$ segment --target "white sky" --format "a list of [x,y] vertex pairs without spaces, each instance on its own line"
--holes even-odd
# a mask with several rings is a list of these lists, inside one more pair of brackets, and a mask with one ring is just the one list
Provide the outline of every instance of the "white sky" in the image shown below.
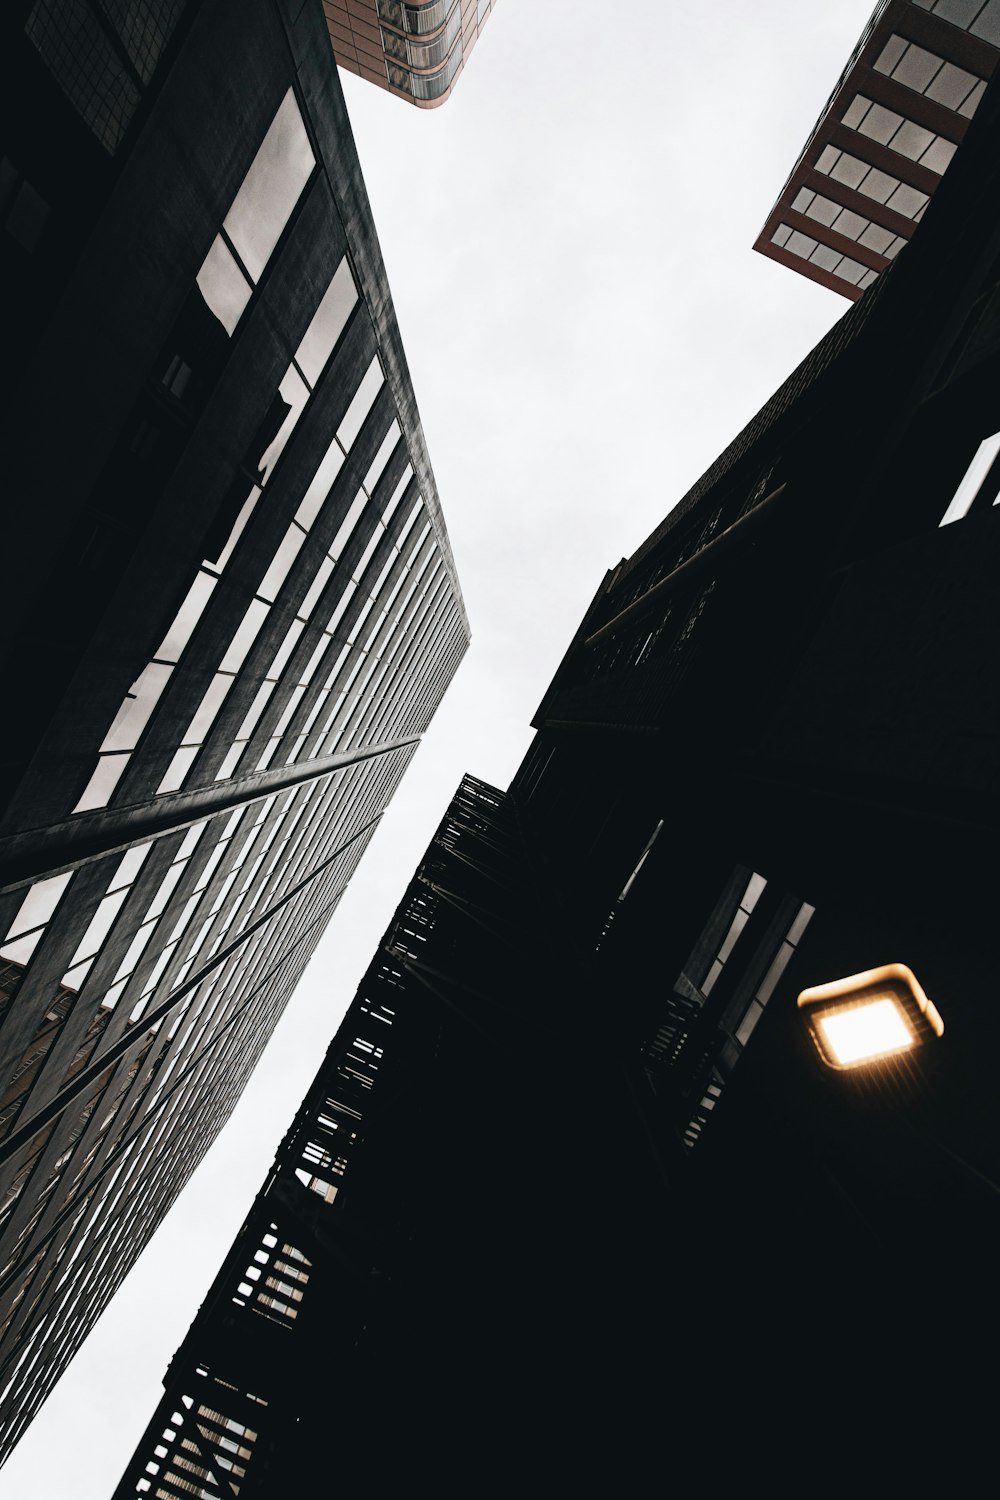
[[108,1500],[161,1393],[161,1378],[269,1166],[273,1155],[405,887],[464,770],[506,787],[530,740],[529,720],[606,568],[633,551],[849,304],[750,248],[871,11],[873,0],[500,0],[452,98],[439,110],[420,112],[349,76],[342,76],[437,483],[472,621],[473,645],[232,1120],[0,1476],[0,1500]]

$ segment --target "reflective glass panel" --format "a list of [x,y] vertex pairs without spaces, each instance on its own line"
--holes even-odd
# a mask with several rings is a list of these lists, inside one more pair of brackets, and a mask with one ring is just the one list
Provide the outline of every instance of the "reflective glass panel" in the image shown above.
[[99,808],[106,805],[125,769],[130,757],[128,753],[102,755],[92,776],[73,811],[78,812]]
[[370,494],[380,478],[393,451],[401,436],[401,432],[398,422],[394,418],[363,481],[363,486]]
[[224,227],[252,278],[258,280],[286,224],[314,165],[314,157],[293,92],[289,88],[224,221]]
[[291,567],[306,539],[306,534],[301,528],[293,523],[289,528],[280,544],[269,568],[258,588],[258,593],[272,602],[276,597]]
[[151,662],[135,682],[114,720],[101,746],[101,751],[129,750],[133,749],[152,712],[173,669],[171,666]]
[[345,450],[349,451],[359,432],[384,382],[380,362],[376,354],[364,375],[338,429],[337,435]]
[[72,877],[72,871],[34,883],[29,890],[8,930],[7,937],[11,938],[44,924],[51,918],[65,889]]
[[252,287],[243,274],[231,252],[221,236],[217,236],[197,276],[197,284],[208,307],[222,324],[228,334],[232,335],[252,293]]
[[346,256],[338,266],[296,352],[296,360],[309,383],[315,385],[347,322],[349,316],[358,299],[358,293]]
[[305,529],[309,529],[321,509],[344,462],[344,454],[335,438],[331,443],[303,497],[294,519]]
[[289,367],[279,385],[279,394],[289,409],[275,437],[258,461],[262,476],[262,484],[266,484],[309,398],[309,389],[293,367]]
[[362,489],[354,499],[329,548],[329,555],[335,561],[339,558],[358,520],[369,502],[366,493]]
[[268,606],[258,600],[252,600],[241,623],[220,664],[220,672],[236,672],[242,664],[269,613]]
[[215,585],[215,578],[203,571],[199,571],[163,642],[155,654],[158,659],[171,662],[178,660],[206,606]]

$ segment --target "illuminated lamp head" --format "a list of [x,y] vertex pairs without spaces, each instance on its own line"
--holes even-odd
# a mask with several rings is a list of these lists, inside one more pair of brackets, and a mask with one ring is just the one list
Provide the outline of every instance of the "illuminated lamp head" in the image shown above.
[[797,1000],[823,1063],[836,1070],[848,1070],[904,1054],[943,1032],[943,1020],[908,966],[896,962],[802,991]]

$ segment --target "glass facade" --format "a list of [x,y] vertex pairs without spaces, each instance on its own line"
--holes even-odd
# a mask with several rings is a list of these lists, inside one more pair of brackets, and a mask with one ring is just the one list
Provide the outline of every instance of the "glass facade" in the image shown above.
[[[468,645],[468,625],[428,456],[355,159],[325,160],[317,140],[350,137],[321,17],[287,33],[273,8],[256,5],[214,33],[226,53],[180,47],[152,77],[166,13],[136,6],[108,7],[158,103],[148,121],[111,139],[74,81],[48,66],[56,102],[69,98],[82,139],[128,158],[129,178],[102,218],[103,177],[95,180],[95,255],[113,256],[121,212],[133,238],[127,263],[105,282],[66,256],[70,293],[107,325],[147,308],[104,405],[113,438],[84,433],[73,459],[92,473],[93,511],[105,516],[127,494],[125,560],[71,572],[79,594],[63,591],[68,630],[59,642],[24,627],[23,649],[53,652],[52,698],[21,716],[0,840],[0,1454],[9,1451],[229,1115]],[[270,1318],[294,1319],[309,1274],[293,1244],[259,1277],[242,1277]],[[214,81],[254,67],[261,85],[216,105]],[[61,492],[48,473],[57,450],[31,461],[40,505]],[[98,340],[72,345],[63,354],[83,384]],[[81,50],[76,68],[103,88],[103,63]],[[48,95],[25,102],[44,120],[59,115]],[[310,90],[332,117],[319,121],[302,102]],[[252,1442],[243,1432],[230,1460],[234,1475]],[[37,52],[36,5],[22,45]],[[51,346],[40,380],[52,380]]]

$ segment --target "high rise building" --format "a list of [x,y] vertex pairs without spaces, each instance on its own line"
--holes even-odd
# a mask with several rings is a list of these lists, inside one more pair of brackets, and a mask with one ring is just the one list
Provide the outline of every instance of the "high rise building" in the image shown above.
[[[986,1412],[975,1349],[996,1337],[993,1259],[1000,1221],[992,870],[1000,709],[992,683],[998,634],[1000,282],[1000,96],[989,92],[912,245],[849,310],[643,544],[603,579],[535,717],[536,738],[507,792],[465,779],[415,876],[236,1242],[166,1377],[166,1394],[115,1497],[309,1493],[332,1481],[385,1493],[406,1481],[490,1494],[498,1481],[639,1494],[635,1476],[695,1462],[713,1482],[784,1465],[879,1462],[907,1474],[958,1420],[961,1440]],[[892,1015],[894,1032],[869,1067],[834,1053],[812,1006],[834,1001],[831,1027],[860,1018],[867,998]]]
[[112,8],[89,0],[34,0],[5,12],[4,93],[11,115],[3,164],[5,303],[14,386],[5,411],[8,567],[3,682],[10,713],[0,783],[0,1453],[10,1450],[231,1111],[469,642],[465,610],[322,14],[310,5],[144,0]]
[[324,0],[324,8],[336,60],[343,68],[424,109],[442,104],[449,96],[497,0],[425,0],[421,3],[409,3],[405,0]]
[[756,241],[755,250],[855,301],[911,238],[970,124],[1000,57],[1000,4],[995,0],[880,0]]

